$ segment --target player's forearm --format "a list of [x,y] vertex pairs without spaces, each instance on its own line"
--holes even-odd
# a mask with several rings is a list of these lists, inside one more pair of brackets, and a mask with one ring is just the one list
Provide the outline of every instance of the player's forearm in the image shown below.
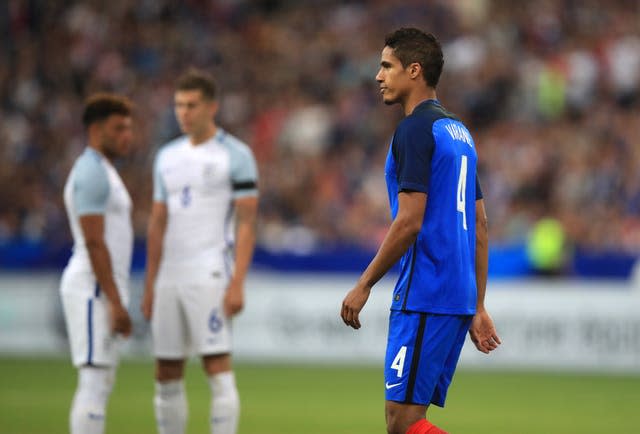
[[236,233],[236,240],[235,263],[233,279],[237,281],[243,282],[249,269],[252,260],[255,247],[256,237],[255,222],[249,221],[238,222]]
[[157,222],[150,222],[147,234],[147,262],[145,274],[145,287],[148,288],[152,287],[156,279],[162,255],[162,248],[164,237],[164,227]]
[[360,278],[359,283],[364,286],[370,288],[378,282],[404,254],[415,241],[419,232],[419,227],[412,223],[411,220],[404,220],[396,219],[392,224],[381,245],[377,253],[369,265]]
[[151,211],[147,232],[147,263],[145,273],[145,289],[148,290],[152,288],[155,282],[158,272],[161,259],[164,240],[168,219],[168,212],[166,204],[158,201],[154,201]]
[[475,260],[476,272],[477,298],[477,309],[480,310],[484,309],[484,303],[488,272],[488,226],[485,218],[477,221],[476,228],[476,256]]
[[[236,213],[236,223],[235,242],[236,240],[235,255],[234,274],[231,278],[237,283],[242,283],[244,280],[252,260],[256,238],[256,230],[257,218],[258,200],[257,196],[249,196],[236,199],[235,203]],[[237,285],[234,286],[241,287]]]
[[120,297],[113,275],[112,265],[110,255],[104,241],[96,241],[87,241],[87,247],[93,271],[101,290],[110,302],[117,305],[122,303]]

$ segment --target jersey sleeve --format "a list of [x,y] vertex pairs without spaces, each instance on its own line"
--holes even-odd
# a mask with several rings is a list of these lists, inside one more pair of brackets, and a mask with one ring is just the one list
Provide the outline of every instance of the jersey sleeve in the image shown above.
[[484,199],[483,198],[483,192],[482,192],[478,176],[476,172],[476,200]]
[[400,191],[407,190],[428,193],[429,184],[431,172],[431,162],[435,145],[433,135],[430,131],[426,131],[413,122],[403,122],[398,128],[394,136],[392,148],[394,159],[396,163],[398,186]]
[[78,216],[89,215],[104,214],[106,210],[110,190],[108,176],[105,168],[98,159],[86,156],[83,158],[79,159],[74,169],[73,194],[73,198],[74,206]]
[[153,200],[157,202],[161,202],[165,203],[167,200],[167,191],[166,186],[160,172],[160,158],[162,154],[161,150],[156,156],[154,163],[153,170]]
[[233,194],[234,199],[242,197],[257,196],[258,194],[257,182],[258,178],[257,165],[253,155],[249,148],[246,145],[233,147],[231,153],[231,178]]

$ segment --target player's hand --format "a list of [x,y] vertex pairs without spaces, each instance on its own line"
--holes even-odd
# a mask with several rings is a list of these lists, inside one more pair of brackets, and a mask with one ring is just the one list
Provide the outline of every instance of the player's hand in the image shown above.
[[154,292],[153,288],[146,288],[144,292],[141,304],[141,311],[144,318],[148,321],[152,320],[151,319],[153,308],[153,304]]
[[229,318],[239,313],[243,309],[244,305],[244,292],[243,283],[232,280],[229,285],[225,294],[223,302],[223,306],[225,314]]
[[366,303],[370,294],[371,288],[367,287],[356,286],[345,297],[342,304],[341,317],[345,324],[355,329],[359,329],[361,325],[359,318],[359,314]]
[[501,340],[498,336],[492,319],[486,310],[480,310],[473,317],[471,326],[469,331],[471,339],[478,350],[486,354],[496,349],[501,344]]
[[108,302],[111,324],[111,328],[113,333],[121,334],[126,337],[130,335],[132,331],[132,323],[129,315],[126,309],[125,309],[120,302],[116,303]]

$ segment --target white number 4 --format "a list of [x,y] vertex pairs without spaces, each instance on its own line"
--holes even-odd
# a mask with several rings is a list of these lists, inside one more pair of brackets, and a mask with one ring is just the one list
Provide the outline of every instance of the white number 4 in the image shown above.
[[459,177],[457,189],[457,211],[461,212],[463,216],[463,226],[464,230],[467,230],[466,213],[465,209],[466,201],[466,189],[467,167],[467,156],[462,154],[461,159],[460,175]]
[[407,348],[406,346],[402,346],[395,357],[390,367],[392,369],[398,370],[397,371],[397,375],[398,377],[402,377],[403,370],[406,353]]

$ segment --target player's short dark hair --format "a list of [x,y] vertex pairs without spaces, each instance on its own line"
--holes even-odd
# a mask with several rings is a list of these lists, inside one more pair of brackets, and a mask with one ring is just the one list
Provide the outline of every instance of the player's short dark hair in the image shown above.
[[84,109],[82,117],[82,121],[85,128],[96,122],[100,122],[115,114],[125,116],[130,116],[132,111],[132,104],[128,98],[123,96],[109,93],[95,93],[87,98],[84,105]]
[[191,68],[184,73],[184,74],[180,76],[177,82],[176,89],[178,91],[185,91],[200,90],[204,98],[208,100],[215,100],[217,87],[215,80],[212,75],[204,71],[195,68]]
[[433,88],[437,86],[442,70],[444,62],[443,52],[440,44],[436,37],[431,33],[427,33],[415,28],[401,28],[385,36],[385,45],[393,49],[395,55],[400,61],[405,68],[412,63],[419,63],[422,68],[424,78],[427,85]]

